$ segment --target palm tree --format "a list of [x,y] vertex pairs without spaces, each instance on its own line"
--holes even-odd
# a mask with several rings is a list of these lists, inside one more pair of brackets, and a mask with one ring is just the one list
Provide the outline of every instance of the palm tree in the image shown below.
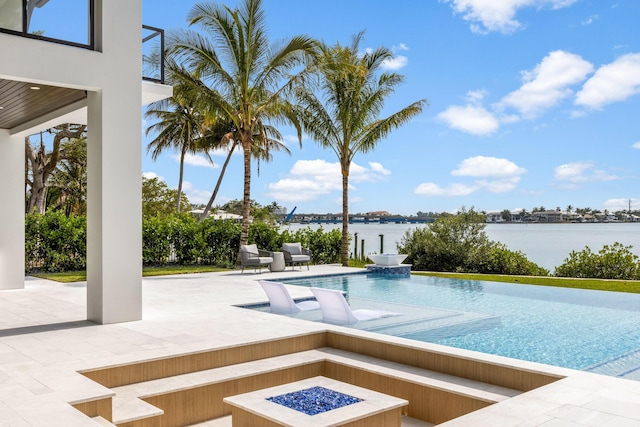
[[362,54],[359,48],[364,33],[360,33],[353,37],[350,47],[337,45],[330,47],[323,44],[320,48],[320,54],[315,69],[319,77],[319,91],[323,100],[310,90],[300,86],[297,92],[300,106],[307,113],[304,117],[304,130],[321,145],[332,150],[339,159],[342,176],[342,234],[341,257],[343,266],[348,266],[349,239],[348,230],[348,189],[350,165],[356,153],[360,152],[365,153],[373,150],[378,142],[421,112],[427,100],[417,101],[385,118],[379,118],[386,99],[405,78],[400,74],[387,72],[377,73],[385,60],[392,58],[392,51],[382,47]]
[[302,134],[296,115],[297,111],[286,99],[286,93],[298,81],[299,76],[290,74],[312,53],[317,43],[307,36],[297,36],[283,42],[278,46],[271,46],[267,38],[265,18],[261,0],[246,0],[237,8],[207,3],[199,3],[193,6],[188,15],[190,25],[200,25],[203,34],[188,30],[179,31],[169,36],[169,53],[177,62],[181,62],[192,73],[182,73],[183,80],[200,89],[199,95],[234,124],[243,154],[244,178],[242,227],[240,244],[247,244],[250,209],[251,160],[255,145],[268,140],[264,124],[268,121],[279,123],[290,123],[296,127],[300,144]]
[[206,159],[213,164],[212,160],[207,151],[208,146],[203,147],[201,139],[205,124],[205,116],[198,107],[196,99],[188,92],[188,88],[178,85],[174,86],[174,94],[172,98],[152,103],[144,116],[157,119],[157,122],[149,126],[146,130],[147,135],[155,131],[159,131],[158,135],[147,145],[147,152],[151,151],[154,162],[165,149],[172,148],[180,151],[180,164],[176,203],[176,212],[181,212],[181,199],[184,170],[184,161],[187,154],[203,153]]
[[[204,145],[215,147],[218,142],[228,150],[226,158],[219,175],[213,192],[200,217],[202,219],[206,218],[211,209],[218,192],[227,167],[234,151],[240,142],[233,126],[220,128],[221,122],[210,128]],[[254,144],[252,154],[258,161],[258,166],[262,160],[270,162],[273,158],[270,151],[284,151],[290,155],[290,150],[281,142],[282,136],[276,129],[270,126],[265,126],[263,133],[257,135],[255,138],[260,143]]]

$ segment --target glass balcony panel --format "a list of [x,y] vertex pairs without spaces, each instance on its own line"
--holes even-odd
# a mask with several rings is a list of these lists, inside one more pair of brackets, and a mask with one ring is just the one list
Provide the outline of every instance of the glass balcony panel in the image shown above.
[[90,33],[91,29],[90,22],[90,5],[88,0],[27,0],[27,12],[28,16],[27,29],[27,33],[31,34],[40,35],[49,38],[86,45],[91,44]]
[[164,45],[164,30],[143,25],[142,34],[142,51],[143,55],[142,68],[142,73],[143,79],[158,82],[164,82],[164,57],[163,53]]
[[23,16],[22,7],[22,0],[0,0],[0,28],[20,32],[22,31]]

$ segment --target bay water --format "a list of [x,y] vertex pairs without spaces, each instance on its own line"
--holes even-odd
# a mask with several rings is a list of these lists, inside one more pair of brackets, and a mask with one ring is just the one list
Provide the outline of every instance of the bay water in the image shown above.
[[[509,224],[487,224],[485,230],[490,240],[503,243],[511,250],[523,252],[529,260],[551,271],[569,257],[570,251],[582,251],[587,245],[595,253],[605,245],[610,245],[616,242],[633,246],[631,251],[640,256],[640,223],[569,223],[535,224],[511,223]],[[364,240],[364,253],[381,253],[381,234],[383,242],[382,253],[397,253],[397,245],[401,240],[406,231],[425,226],[421,224],[379,224],[375,223],[363,224],[349,224],[349,231],[353,238],[357,232],[359,254],[361,250],[361,240]],[[341,229],[341,224],[294,224],[284,226],[292,231],[308,227],[316,229],[322,226],[323,230]],[[353,253],[355,243],[352,238],[350,252]]]

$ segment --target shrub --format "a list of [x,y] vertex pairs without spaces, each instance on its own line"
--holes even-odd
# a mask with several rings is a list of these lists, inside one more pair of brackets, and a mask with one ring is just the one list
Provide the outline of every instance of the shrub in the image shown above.
[[173,215],[168,218],[170,243],[175,255],[177,263],[183,265],[191,265],[199,263],[205,256],[206,250],[206,246],[199,223],[192,215],[185,213]]
[[142,234],[143,245],[142,249],[143,263],[151,265],[164,265],[168,262],[171,255],[171,247],[170,238],[171,232],[168,222],[157,216],[147,218],[143,219]]
[[249,228],[249,243],[255,243],[260,249],[272,251],[281,251],[283,241],[281,235],[275,227],[266,223],[258,222],[253,222]]
[[26,269],[30,270],[34,268],[49,272],[57,272],[86,269],[86,217],[72,214],[68,217],[61,211],[49,211],[45,215],[35,214],[26,214],[25,219],[25,253]]
[[341,259],[340,255],[342,236],[341,230],[335,229],[325,232],[321,226],[314,231],[309,227],[297,230],[292,236],[286,229],[281,235],[284,242],[295,242],[300,241],[303,247],[309,248],[312,253],[312,262],[315,264],[322,264],[339,263]]
[[[200,221],[187,213],[176,215],[148,217],[142,220],[142,253],[143,263],[147,265],[164,265],[173,261],[183,265],[204,264],[231,267],[236,264],[240,240],[241,226],[235,222],[215,220],[210,218]],[[27,214],[25,218],[25,271],[30,271],[36,268],[50,272],[81,270],[86,269],[86,217],[72,215],[67,217],[60,211],[51,211],[43,215],[35,214]],[[304,247],[310,248],[313,253],[313,262],[318,264],[339,262],[341,235],[340,230],[332,230],[326,233],[320,228],[314,231],[309,228],[299,230],[293,233],[287,230],[280,232],[272,226],[264,223],[256,222],[249,226],[249,241],[266,250],[281,251],[282,243],[300,241]]]
[[398,246],[398,252],[408,255],[406,262],[412,264],[414,270],[453,272],[509,274],[538,275],[547,275],[548,271],[529,261],[523,253],[509,250],[505,245],[490,241],[484,230],[486,226],[483,215],[471,209],[462,208],[459,214],[440,217],[433,223],[406,232]]
[[549,275],[549,271],[542,267],[527,259],[526,255],[520,251],[513,251],[507,248],[504,244],[498,243],[493,243],[490,248],[488,255],[488,260],[482,273],[491,274],[523,275],[538,276],[545,276]]
[[25,271],[28,272],[32,270],[36,267],[41,264],[39,251],[40,249],[40,237],[39,220],[42,215],[30,213],[25,215]]
[[240,244],[241,225],[237,223],[230,221],[215,220],[210,217],[200,222],[205,248],[202,263],[227,267],[231,267],[235,265],[238,253],[239,244]]
[[625,246],[617,242],[612,245],[604,245],[602,249],[596,254],[587,246],[580,252],[572,251],[567,259],[559,266],[554,270],[554,275],[560,277],[590,278],[607,279],[636,280],[640,280],[640,265],[638,262],[639,257],[631,252],[632,246]]

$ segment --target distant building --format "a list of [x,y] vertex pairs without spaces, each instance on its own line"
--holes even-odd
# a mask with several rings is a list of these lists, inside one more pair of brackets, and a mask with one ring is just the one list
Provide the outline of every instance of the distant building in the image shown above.
[[504,222],[501,211],[494,211],[490,212],[487,212],[486,217],[486,222],[489,223],[495,223]]
[[532,216],[537,222],[545,222],[549,223],[556,222],[562,222],[566,220],[567,216],[566,212],[559,211],[553,210],[546,211],[542,211],[533,213]]
[[387,211],[373,211],[371,212],[367,212],[366,215],[371,216],[391,216],[391,214]]

